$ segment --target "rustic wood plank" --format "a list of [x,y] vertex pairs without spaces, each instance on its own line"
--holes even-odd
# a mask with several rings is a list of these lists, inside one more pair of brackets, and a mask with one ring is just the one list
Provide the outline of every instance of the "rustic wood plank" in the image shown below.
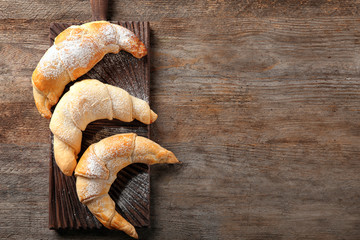
[[[175,153],[184,164],[180,166],[156,166],[151,168],[151,229],[140,231],[140,238],[148,239],[360,239],[360,179],[359,146],[360,140],[359,31],[359,3],[355,1],[313,1],[309,0],[269,1],[256,0],[250,1],[140,1],[112,1],[110,9],[111,19],[151,21],[152,43],[151,103],[160,118],[152,125],[152,138]],[[38,156],[48,154],[48,122],[38,116],[32,100],[30,78],[33,69],[47,47],[48,25],[52,21],[88,20],[91,16],[87,1],[63,1],[59,4],[33,0],[25,4],[39,6],[37,14],[23,3],[2,0],[0,7],[8,6],[6,11],[0,11],[0,86],[1,118],[0,197],[0,238],[60,239],[66,237],[77,239],[88,237],[95,239],[118,239],[119,235],[110,231],[98,232],[62,232],[58,235],[47,229],[47,210],[41,205],[46,205],[48,180],[37,167],[46,169],[47,165]],[[19,169],[23,174],[16,173],[13,169]]]
[[[76,192],[76,180],[75,176],[68,177],[62,174],[55,161],[52,143],[51,148],[49,175],[49,228],[59,230],[90,229],[101,229],[103,226],[84,205],[79,202]],[[128,53],[122,51],[117,54],[108,54],[88,72],[78,79],[97,79],[102,82],[115,86],[120,87],[128,92],[132,95],[149,102],[150,61],[150,54],[141,59],[135,59]],[[116,204],[116,210],[128,221],[136,227],[140,227],[149,226],[150,207],[149,197],[150,199],[149,167],[144,164],[132,164],[119,172],[117,178],[110,189],[109,194]],[[98,120],[88,125],[86,129],[83,133],[80,156],[90,145],[115,134],[132,132],[141,136],[150,137],[150,127],[136,121],[129,123],[125,123],[118,121]],[[134,32],[150,51],[150,45],[149,24],[144,22],[114,22],[129,29]],[[74,23],[52,23],[50,27],[50,45],[52,45],[57,35]],[[69,88],[70,83],[64,91],[64,95]]]
[[[234,17],[238,18],[245,17],[277,17],[281,15],[285,15],[293,17],[306,17],[311,18],[317,16],[329,16],[358,15],[359,11],[359,6],[358,2],[350,0],[300,0],[275,1],[259,0],[233,1],[172,1],[156,0],[152,1],[144,0],[140,0],[135,2],[130,0],[122,1],[109,1],[109,12],[108,16],[112,19],[120,19],[124,21],[132,21],[135,19],[139,21],[156,21],[166,18],[197,18],[201,17],[212,18]],[[56,20],[60,19],[65,20],[91,20],[91,15],[90,2],[79,0],[64,0],[60,3],[56,1],[44,1],[40,0],[18,1],[0,0],[0,19],[52,19]]]

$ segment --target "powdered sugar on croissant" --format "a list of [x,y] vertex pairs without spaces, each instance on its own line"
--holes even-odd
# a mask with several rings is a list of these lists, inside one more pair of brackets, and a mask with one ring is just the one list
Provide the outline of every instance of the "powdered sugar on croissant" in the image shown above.
[[55,109],[50,122],[50,128],[54,136],[54,153],[56,162],[61,171],[66,175],[72,175],[77,163],[76,158],[81,149],[82,133],[90,122],[101,119],[107,119],[111,120],[114,118],[126,122],[130,122],[136,119],[143,123],[148,124],[152,123],[157,119],[157,115],[152,111],[146,102],[138,98],[132,96],[123,89],[103,83],[97,80],[84,80],[74,84],[66,94],[61,98]]
[[121,230],[133,237],[137,239],[137,234],[134,227],[121,216],[115,209],[115,204],[108,194],[110,187],[115,180],[119,171],[123,168],[133,163],[157,164],[160,163],[180,163],[173,153],[163,148],[154,142],[146,138],[137,136],[136,134],[131,133],[129,134],[119,134],[104,139],[99,142],[92,145],[85,151],[78,164],[75,171],[77,193],[80,201],[88,207],[88,208],[104,226],[108,228]]
[[57,103],[67,83],[76,79],[86,73],[92,68],[108,53],[117,53],[121,50],[125,50],[137,58],[141,58],[147,54],[147,50],[144,44],[137,38],[133,32],[121,26],[104,21],[97,21],[88,23],[78,26],[72,26],[63,31],[55,38],[54,45],[49,48],[38,64],[32,76],[33,92],[36,105],[41,115],[47,118],[51,117],[51,107]]

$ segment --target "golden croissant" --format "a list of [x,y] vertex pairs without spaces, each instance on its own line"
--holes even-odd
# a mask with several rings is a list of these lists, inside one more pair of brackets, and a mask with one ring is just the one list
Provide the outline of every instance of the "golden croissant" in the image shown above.
[[90,70],[108,53],[117,53],[121,50],[125,50],[137,58],[141,58],[147,54],[147,50],[144,44],[137,38],[133,32],[121,26],[104,21],[97,21],[88,23],[78,26],[71,26],[59,34],[55,39],[53,46],[50,47],[41,59],[32,75],[33,94],[36,106],[41,115],[46,118],[51,118],[51,107],[57,103],[64,90],[65,86],[71,81],[75,80]]
[[81,158],[75,170],[77,194],[80,201],[87,206],[90,211],[105,227],[112,229],[117,229],[123,231],[132,237],[137,238],[137,234],[133,225],[126,221],[115,209],[115,204],[108,194],[110,187],[115,180],[119,171],[123,168],[133,163],[157,164],[160,163],[180,163],[173,153],[163,148],[156,143],[146,138],[138,136],[132,133],[127,134],[119,134],[104,139],[90,146],[85,152]]
[[103,83],[97,80],[84,80],[74,84],[66,94],[65,93],[57,105],[50,122],[50,128],[54,136],[54,141],[53,146],[55,159],[58,166],[63,173],[68,176],[72,175],[77,163],[76,158],[81,149],[82,133],[90,122],[101,119],[107,119],[111,120],[114,118],[126,122],[130,122],[136,119],[143,123],[148,124],[154,122],[157,118],[157,114],[152,111],[146,102],[131,95],[123,89]]

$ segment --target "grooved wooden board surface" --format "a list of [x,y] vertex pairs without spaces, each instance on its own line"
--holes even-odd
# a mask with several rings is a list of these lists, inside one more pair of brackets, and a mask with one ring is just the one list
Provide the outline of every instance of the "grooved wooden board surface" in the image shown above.
[[[149,23],[141,22],[112,22],[115,24],[119,24],[129,29],[136,34],[149,50],[149,54],[141,59],[136,59],[128,53],[122,51],[117,54],[108,54],[92,69],[87,73],[79,78],[79,81],[85,79],[97,79],[102,82],[116,86],[126,90],[132,95],[149,102],[150,58],[150,32]],[[61,173],[56,164],[52,144],[51,145],[49,181],[49,228],[57,230],[62,229],[68,230],[79,229],[101,229],[102,225],[88,210],[84,205],[79,202],[76,192],[76,180],[75,176],[68,177]],[[149,167],[143,164],[132,164],[118,173],[118,177],[113,184],[109,192],[109,194],[116,203],[116,210],[132,224],[137,227],[143,227],[149,225],[150,208],[149,203],[150,194]],[[99,120],[88,125],[83,134],[81,151],[79,157],[92,144],[112,135],[122,133],[135,133],[141,136],[150,137],[150,127],[137,121],[129,123],[124,123],[120,121]],[[52,45],[56,36],[64,30],[73,25],[82,23],[52,23],[50,26],[50,45]],[[65,94],[73,83],[67,86],[63,94]]]
[[[110,19],[129,21],[149,21],[151,25],[151,104],[159,118],[151,127],[151,138],[173,152],[184,163],[180,166],[151,166],[150,227],[139,230],[141,239],[360,239],[360,76],[359,72],[360,60],[360,3],[352,0],[288,0],[270,1],[258,0],[236,1],[168,1],[167,0],[110,1]],[[88,21],[91,17],[90,2],[77,0],[49,1],[34,0],[24,1],[0,0],[0,153],[0,238],[9,239],[129,239],[122,233],[105,230],[95,231],[62,231],[58,233],[48,229],[48,190],[49,122],[39,116],[33,102],[30,77],[38,62],[48,47],[49,26],[51,22]]]

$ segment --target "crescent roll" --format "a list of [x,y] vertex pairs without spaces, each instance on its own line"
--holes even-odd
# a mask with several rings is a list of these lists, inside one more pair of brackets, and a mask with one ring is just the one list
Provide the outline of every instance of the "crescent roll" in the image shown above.
[[55,159],[58,166],[63,173],[68,176],[72,175],[77,163],[77,155],[81,150],[82,133],[90,122],[101,119],[118,119],[124,122],[130,122],[136,119],[145,124],[150,124],[157,119],[157,114],[152,111],[146,102],[131,95],[123,89],[103,83],[97,80],[84,80],[74,84],[67,93],[63,95],[56,107],[50,122],[50,129],[54,136],[54,141],[53,146]]
[[104,226],[110,229],[117,229],[123,231],[132,237],[138,238],[135,228],[120,215],[115,209],[115,204],[108,194],[110,187],[115,180],[119,171],[123,168],[133,163],[157,164],[160,163],[180,163],[173,153],[163,148],[156,143],[146,138],[138,136],[132,133],[128,134],[119,134],[104,139],[90,146],[85,152],[81,158],[75,170],[77,195],[80,201],[87,206],[90,211]]
[[55,39],[53,46],[50,47],[41,59],[32,75],[33,94],[36,106],[41,115],[46,118],[51,118],[51,107],[57,103],[64,90],[65,86],[71,81],[75,80],[90,70],[108,53],[117,53],[121,50],[125,50],[137,58],[141,58],[147,54],[147,50],[144,44],[137,38],[133,32],[121,26],[104,21],[97,21],[88,23],[78,26],[71,26],[59,34]]

